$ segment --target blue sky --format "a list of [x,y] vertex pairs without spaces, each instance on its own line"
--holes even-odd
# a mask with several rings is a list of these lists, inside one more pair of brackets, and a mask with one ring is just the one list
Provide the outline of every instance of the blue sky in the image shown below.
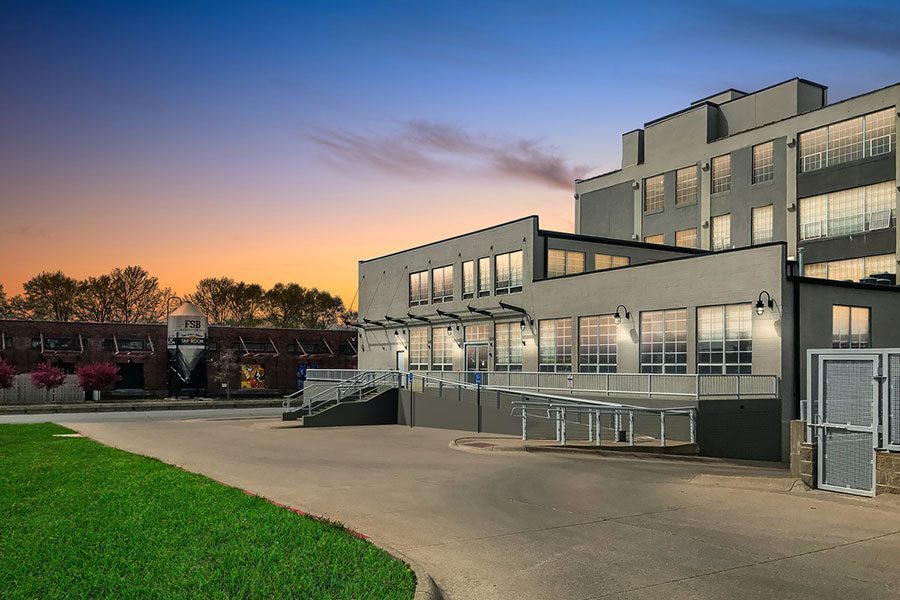
[[[572,178],[619,165],[620,134],[729,86],[751,91],[798,75],[828,85],[831,101],[900,81],[900,9],[896,3],[570,3],[494,2],[394,3],[37,3],[21,2],[0,8],[0,198],[4,211],[0,251],[23,256],[14,266],[4,261],[0,281],[14,292],[25,278],[42,268],[61,268],[79,276],[138,261],[182,292],[189,291],[198,271],[185,265],[195,259],[212,273],[263,282],[295,280],[353,295],[356,260],[535,212],[548,228],[572,228]],[[178,248],[164,242],[174,228],[182,242]],[[34,251],[22,253],[23,239]]]

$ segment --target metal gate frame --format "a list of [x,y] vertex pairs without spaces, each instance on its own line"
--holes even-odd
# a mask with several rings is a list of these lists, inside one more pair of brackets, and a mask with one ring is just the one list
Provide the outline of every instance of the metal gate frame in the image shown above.
[[[855,354],[840,350],[833,353],[823,353],[818,356],[817,395],[818,401],[816,423],[812,425],[816,429],[818,450],[817,465],[817,474],[818,488],[826,490],[870,497],[875,495],[876,480],[875,463],[875,450],[878,446],[881,415],[879,405],[883,380],[880,353],[862,352]],[[825,421],[825,384],[823,375],[826,363],[831,361],[847,361],[866,362],[871,364],[873,381],[879,382],[872,385],[873,394],[871,408],[872,424],[868,426],[856,425],[848,423],[832,423]],[[864,433],[870,434],[872,442],[871,475],[871,489],[867,490],[824,484],[824,474],[826,447],[825,439],[828,430]]]

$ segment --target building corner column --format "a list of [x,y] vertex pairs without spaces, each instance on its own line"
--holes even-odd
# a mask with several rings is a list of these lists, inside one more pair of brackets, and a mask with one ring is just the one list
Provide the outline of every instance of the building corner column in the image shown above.
[[798,169],[797,154],[798,138],[789,136],[787,142],[785,167],[786,171],[786,194],[785,203],[787,255],[789,260],[796,260],[798,251],[798,220],[799,208],[797,196],[797,175]]
[[703,162],[701,166],[700,189],[700,211],[699,234],[699,247],[706,250],[711,249],[711,229],[710,225],[711,211],[711,159]]

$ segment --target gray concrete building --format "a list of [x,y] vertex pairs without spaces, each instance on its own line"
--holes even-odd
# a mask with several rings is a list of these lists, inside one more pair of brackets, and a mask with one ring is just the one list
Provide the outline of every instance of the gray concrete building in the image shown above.
[[575,183],[576,234],[542,230],[536,215],[359,263],[359,369],[544,373],[620,373],[664,378],[685,375],[768,377],[777,382],[778,410],[773,427],[780,429],[780,458],[787,458],[790,420],[796,418],[805,376],[799,366],[808,348],[900,347],[900,289],[893,285],[897,262],[896,211],[898,201],[896,137],[900,84],[829,105],[824,86],[797,78],[750,94],[729,89],[623,135],[622,169]]

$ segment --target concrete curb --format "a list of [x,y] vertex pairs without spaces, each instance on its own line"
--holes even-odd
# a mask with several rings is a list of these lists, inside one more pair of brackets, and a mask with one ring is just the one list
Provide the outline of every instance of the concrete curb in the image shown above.
[[[416,582],[414,593],[414,600],[444,600],[444,595],[441,589],[434,579],[419,563],[402,552],[388,545],[375,542],[367,535],[348,527],[341,522],[282,503],[247,489],[232,485],[205,474],[187,469],[179,465],[170,463],[157,458],[106,444],[78,431],[78,435],[101,445],[153,460],[158,460],[172,467],[201,476],[227,487],[241,491],[245,494],[259,498],[274,505],[299,515],[340,527],[349,534],[364,540],[388,553],[394,558],[407,565],[413,572]],[[76,431],[75,427],[69,427]]]
[[261,400],[186,400],[97,403],[58,404],[14,405],[0,406],[0,415],[40,414],[114,412],[214,409],[269,408],[279,408],[283,405],[281,399]]

